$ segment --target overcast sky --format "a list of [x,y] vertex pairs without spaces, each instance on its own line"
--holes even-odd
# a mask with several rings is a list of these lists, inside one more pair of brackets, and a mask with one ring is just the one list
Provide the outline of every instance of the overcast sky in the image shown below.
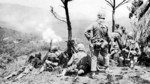
[[[104,0],[73,0],[73,1],[69,3],[70,15],[75,18],[80,18],[84,17],[89,19],[93,19],[92,20],[96,18],[96,14],[101,10],[99,9],[106,9],[107,17],[107,18],[111,18],[111,8],[108,6]],[[60,0],[0,0],[0,3],[10,3],[23,5],[28,6],[42,8],[48,11],[49,11],[50,8],[49,7],[50,5],[54,6],[56,11],[63,16],[64,12],[63,8],[60,7],[61,4]],[[128,7],[126,6],[130,4],[127,4],[121,7],[117,9],[116,14],[116,18],[127,17],[129,12],[127,8]],[[118,3],[120,2],[118,1],[122,1],[122,0],[116,0],[117,2]]]

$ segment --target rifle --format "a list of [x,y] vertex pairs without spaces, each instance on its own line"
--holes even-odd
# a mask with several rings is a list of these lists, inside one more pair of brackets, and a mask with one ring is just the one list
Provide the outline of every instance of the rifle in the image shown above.
[[52,52],[52,39],[50,42],[50,47],[42,61],[42,63],[43,65],[46,59],[47,59],[49,51],[50,52]]
[[74,44],[75,44],[74,40],[72,40],[71,44],[71,48],[73,52],[73,53],[77,53],[78,52],[75,47]]
[[52,50],[52,39],[50,42],[50,45],[49,52],[53,51]]
[[129,59],[131,53],[131,49],[129,49],[129,53],[128,54],[127,59]]

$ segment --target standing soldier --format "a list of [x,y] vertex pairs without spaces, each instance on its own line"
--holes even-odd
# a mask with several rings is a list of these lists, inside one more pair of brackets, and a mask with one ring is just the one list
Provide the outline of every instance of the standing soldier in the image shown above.
[[95,23],[89,26],[86,30],[84,34],[85,34],[85,36],[88,40],[89,41],[91,42],[90,47],[89,45],[91,52],[92,56],[91,57],[91,64],[92,78],[95,77],[95,73],[97,70],[97,65],[98,61],[97,63],[98,60],[102,62],[103,62],[103,64],[108,71],[109,61],[108,46],[109,37],[108,34],[108,28],[105,23],[105,13],[101,11],[102,12],[98,13],[97,18],[98,18]]

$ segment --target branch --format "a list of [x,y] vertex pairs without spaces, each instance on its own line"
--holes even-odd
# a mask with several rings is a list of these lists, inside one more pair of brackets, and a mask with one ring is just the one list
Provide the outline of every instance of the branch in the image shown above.
[[112,0],[109,1],[112,3],[113,3]]
[[74,1],[72,0],[66,0],[69,2],[70,1]]
[[113,8],[113,3],[112,5],[111,1],[105,0],[108,4],[110,6]]
[[60,1],[64,4],[66,0],[62,0]]
[[50,11],[56,19],[57,19],[63,22],[67,23],[66,20],[61,19],[59,19],[64,17],[61,17],[55,12],[53,7],[51,6],[50,5],[51,10]]
[[74,1],[72,0],[61,0],[62,3],[65,4],[69,2],[70,1]]
[[60,5],[59,4],[60,7],[65,8],[64,6]]
[[124,0],[118,4],[115,8],[115,9],[122,5],[124,5],[124,4],[129,2],[131,0]]

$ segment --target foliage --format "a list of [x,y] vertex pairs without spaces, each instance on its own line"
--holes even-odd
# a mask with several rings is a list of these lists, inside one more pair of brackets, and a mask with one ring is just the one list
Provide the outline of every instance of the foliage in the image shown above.
[[117,8],[129,2],[131,0],[123,0],[118,4],[116,4],[116,1],[118,0],[112,0],[114,1],[110,0],[105,0],[107,3],[112,9],[112,32],[114,32],[115,28],[115,12]]
[[140,44],[141,48],[143,49],[144,46],[146,46],[147,37],[149,37],[150,31],[149,26],[150,28],[150,18],[149,20],[150,16],[149,17],[150,13],[150,8],[149,10],[150,5],[149,0],[147,0],[144,4],[142,0],[135,0],[132,2],[132,6],[130,8],[130,12],[129,17],[132,21],[133,29],[135,33],[136,39]]

